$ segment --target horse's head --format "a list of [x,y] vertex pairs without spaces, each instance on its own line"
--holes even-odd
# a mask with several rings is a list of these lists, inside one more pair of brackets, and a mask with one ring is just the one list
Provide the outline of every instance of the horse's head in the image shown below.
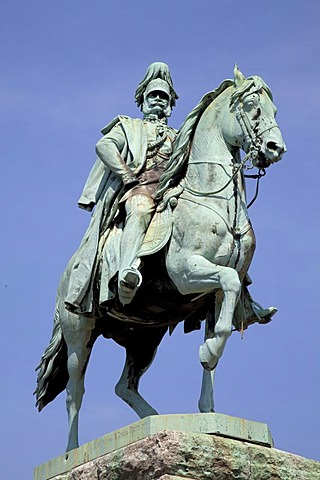
[[224,116],[223,123],[224,134],[225,138],[232,146],[241,148],[251,157],[253,165],[259,168],[265,168],[280,160],[286,149],[280,130],[275,120],[276,108],[273,103],[272,93],[269,88],[261,78],[257,76],[253,76],[245,78],[236,65],[234,72],[234,86],[233,86],[228,110]]
[[[173,147],[173,153],[164,173],[161,178],[155,195],[158,200],[162,198],[165,191],[177,182],[184,173],[184,168],[194,150],[196,157],[213,158],[215,154],[222,161],[221,153],[217,145],[213,146],[210,142],[210,138],[219,138],[227,154],[226,158],[230,161],[230,150],[241,149],[245,151],[247,159],[251,159],[253,166],[263,169],[280,160],[286,151],[286,147],[279,128],[275,120],[276,108],[273,103],[271,91],[262,79],[256,76],[245,78],[236,66],[233,80],[224,80],[218,88],[206,94],[189,114],[181,127]],[[197,132],[200,138],[196,143]],[[214,134],[214,130],[219,133]]]

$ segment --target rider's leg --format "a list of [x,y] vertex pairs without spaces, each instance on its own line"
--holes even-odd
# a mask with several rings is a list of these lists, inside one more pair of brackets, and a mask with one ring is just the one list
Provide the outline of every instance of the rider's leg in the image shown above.
[[140,273],[134,264],[136,260],[146,232],[155,210],[154,200],[147,195],[141,194],[131,195],[127,200],[125,204],[126,218],[125,225],[122,236],[121,243],[119,276],[118,289],[120,302],[124,305],[130,303],[134,296],[137,288],[140,286],[142,279]]

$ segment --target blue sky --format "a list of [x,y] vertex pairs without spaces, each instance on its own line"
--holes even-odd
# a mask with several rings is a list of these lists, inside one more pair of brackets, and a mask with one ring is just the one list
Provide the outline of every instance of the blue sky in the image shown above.
[[[177,128],[202,95],[232,76],[235,61],[245,75],[259,74],[272,89],[278,110],[278,119],[288,150],[282,161],[271,167],[261,183],[260,195],[250,214],[257,238],[257,249],[250,273],[254,281],[251,292],[260,303],[277,306],[279,310],[271,325],[250,327],[242,341],[236,332],[230,339],[217,371],[215,401],[218,412],[268,423],[277,448],[320,461],[319,382],[319,190],[320,184],[318,159],[320,91],[319,78],[320,3],[316,0],[294,1],[285,0],[216,2],[212,0],[183,1],[165,0],[158,4],[144,0],[108,2],[100,0],[10,2],[0,2],[0,98],[2,194],[2,220],[0,285],[2,312],[2,343],[0,351],[1,397],[0,421],[2,461],[1,470],[3,479],[31,478],[33,467],[63,453],[67,432],[64,393],[39,415],[34,407],[35,367],[51,335],[55,295],[60,276],[80,241],[89,221],[89,214],[76,208],[77,199],[95,158],[94,145],[100,137],[100,129],[118,114],[141,116],[133,101],[134,91],[150,63],[159,60],[169,63],[176,90],[180,97],[169,124]],[[196,413],[201,379],[198,351],[204,332],[184,335],[179,327],[172,336],[164,338],[154,363],[141,382],[141,392],[160,413]],[[102,339],[96,343],[88,371],[80,427],[82,444],[138,419],[130,408],[114,395],[114,387],[122,370],[125,352],[115,344]]]

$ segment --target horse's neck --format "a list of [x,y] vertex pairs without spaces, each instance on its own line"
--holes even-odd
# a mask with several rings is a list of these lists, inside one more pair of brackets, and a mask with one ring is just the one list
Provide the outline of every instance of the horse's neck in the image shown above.
[[213,108],[209,106],[202,116],[197,127],[193,140],[188,162],[188,166],[186,174],[185,181],[189,186],[195,190],[200,190],[204,192],[217,190],[225,185],[233,175],[234,171],[234,165],[237,161],[231,152],[231,148],[224,139],[220,128],[221,122],[219,115]]
[[225,141],[219,127],[220,123],[218,118],[214,119],[208,115],[204,114],[199,123],[193,139],[192,146],[189,157],[187,170],[184,181],[185,186],[191,191],[195,191],[195,200],[199,203],[203,203],[209,205],[225,217],[229,217],[231,223],[236,222],[239,227],[248,221],[244,180],[240,171],[237,172],[237,168],[240,162],[240,155],[234,151]]
[[201,161],[207,161],[211,163],[220,163],[229,166],[233,159],[230,149],[223,137],[220,128],[210,126],[209,120],[206,116],[206,121],[200,121],[193,140],[189,158],[189,164]]

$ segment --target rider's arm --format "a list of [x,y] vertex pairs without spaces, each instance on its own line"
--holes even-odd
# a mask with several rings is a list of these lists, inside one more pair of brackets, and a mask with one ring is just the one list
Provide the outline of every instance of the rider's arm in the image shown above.
[[120,153],[126,147],[126,139],[122,129],[118,124],[106,135],[100,139],[96,146],[96,152],[99,157],[111,170],[122,178],[124,185],[127,185],[138,182],[137,178],[123,160]]

